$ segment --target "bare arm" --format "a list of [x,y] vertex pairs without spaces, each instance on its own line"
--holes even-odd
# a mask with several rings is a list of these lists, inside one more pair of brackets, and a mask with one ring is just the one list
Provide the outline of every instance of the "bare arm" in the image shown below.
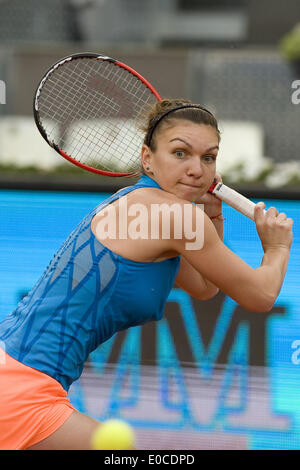
[[[177,249],[198,272],[211,283],[219,287],[222,291],[248,310],[260,312],[269,311],[272,307],[280,291],[283,282],[287,267],[292,236],[292,221],[284,215],[277,216],[274,211],[269,210],[265,216],[261,207],[256,207],[256,220],[258,233],[262,241],[263,248],[265,253],[260,267],[253,269],[223,244],[213,224],[209,218],[205,216],[204,233],[204,244],[202,248],[196,251],[186,249],[186,240],[174,240]],[[193,217],[197,216],[196,210],[201,210],[195,207],[193,211]]]
[[[207,300],[215,296],[219,292],[219,288],[207,279],[198,271],[194,268],[183,255],[181,259],[180,269],[176,279],[175,284],[187,292],[192,296],[200,300]],[[223,241],[223,226],[222,205],[222,201],[218,199],[211,193],[206,193],[197,200],[197,204],[201,204],[201,207],[211,220],[221,241]],[[218,173],[216,176],[216,180],[221,181],[221,177]]]
[[261,265],[257,270],[264,274],[264,279],[267,290],[271,284],[271,289],[274,294],[276,299],[279,294],[287,270],[291,245],[292,243],[292,227],[293,223],[292,219],[286,217],[284,213],[279,214],[277,210],[273,207],[269,209],[265,216],[263,212],[264,204],[260,203],[255,210],[255,220],[258,234],[260,238],[264,254]]
[[181,288],[185,291],[189,293],[191,296],[200,300],[207,300],[215,296],[220,290],[213,284],[202,276],[200,272],[195,269],[187,260],[184,256],[181,256],[180,268],[175,282],[176,286]]

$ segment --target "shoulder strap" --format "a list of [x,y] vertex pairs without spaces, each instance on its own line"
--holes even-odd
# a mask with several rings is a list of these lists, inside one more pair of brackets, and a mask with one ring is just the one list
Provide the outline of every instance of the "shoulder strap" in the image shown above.
[[121,189],[122,190],[118,191],[111,196],[106,199],[99,205],[94,209],[93,214],[94,215],[108,205],[123,196],[127,194],[136,189],[144,187],[152,187],[161,189],[161,188],[156,181],[146,175],[143,174],[135,185],[126,187]]

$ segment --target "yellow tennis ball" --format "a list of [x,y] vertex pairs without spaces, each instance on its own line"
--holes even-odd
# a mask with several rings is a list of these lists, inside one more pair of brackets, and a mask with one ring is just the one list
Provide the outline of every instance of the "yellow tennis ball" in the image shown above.
[[111,419],[99,425],[99,426],[93,434],[91,444],[93,450],[129,450],[134,448],[134,434],[133,430],[130,425],[125,422],[121,420],[115,419]]

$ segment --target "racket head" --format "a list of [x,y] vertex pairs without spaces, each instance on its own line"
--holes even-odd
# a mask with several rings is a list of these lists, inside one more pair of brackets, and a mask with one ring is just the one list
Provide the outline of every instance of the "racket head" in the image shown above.
[[49,145],[68,161],[88,171],[109,176],[135,176],[139,174],[141,169],[140,153],[144,137],[140,127],[148,108],[161,99],[160,95],[146,79],[132,68],[121,62],[107,56],[91,53],[77,53],[61,59],[51,66],[42,78],[38,85],[34,96],[33,111],[34,117],[38,130]]

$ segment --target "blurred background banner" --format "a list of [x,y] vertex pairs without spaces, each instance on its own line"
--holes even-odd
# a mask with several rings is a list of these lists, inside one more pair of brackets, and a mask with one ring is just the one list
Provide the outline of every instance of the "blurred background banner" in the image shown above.
[[115,57],[130,65],[146,77],[164,97],[187,97],[212,109],[220,121],[223,139],[219,163],[224,178],[231,182],[262,182],[269,187],[280,186],[300,180],[299,155],[300,151],[299,130],[300,106],[296,106],[300,95],[300,52],[299,1],[288,0],[284,8],[280,0],[218,0],[213,2],[201,0],[42,0],[10,0],[0,0],[0,163],[2,171],[10,169],[12,165],[23,167],[29,166],[50,170],[61,163],[39,138],[32,119],[32,96],[43,73],[60,58],[78,51],[90,51]]
[[[300,283],[299,278],[300,256],[299,239],[300,201],[300,0],[60,0],[0,0],[0,318],[10,312],[36,281],[64,239],[86,213],[114,191],[133,182],[127,179],[111,179],[90,174],[64,162],[44,141],[35,126],[32,110],[34,93],[39,81],[48,68],[59,59],[75,52],[94,52],[119,59],[138,71],[150,81],[163,97],[185,97],[211,109],[219,120],[221,131],[221,147],[218,159],[218,169],[226,182],[254,200],[262,199],[293,217],[295,233],[289,269],[282,291],[272,311],[265,314],[248,313],[222,294],[207,302],[196,301],[179,289],[172,289],[163,320],[118,334],[94,352],[88,360],[83,376],[71,388],[71,400],[80,410],[100,419],[114,416],[126,419],[137,428],[139,449],[300,449],[300,402],[298,397],[300,364]],[[262,254],[254,223],[225,206],[225,243],[254,268],[259,264]]]

